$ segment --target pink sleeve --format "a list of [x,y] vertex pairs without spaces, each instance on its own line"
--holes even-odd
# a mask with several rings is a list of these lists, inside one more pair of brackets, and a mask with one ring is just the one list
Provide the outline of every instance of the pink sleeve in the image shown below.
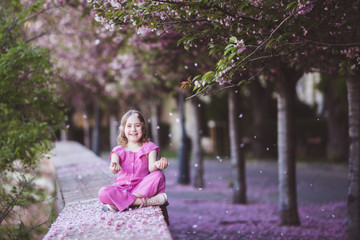
[[114,152],[115,153],[120,157],[121,152],[123,151],[123,147],[121,146],[117,146],[113,148],[110,154],[110,159],[111,157],[111,156]]
[[159,154],[160,149],[155,143],[151,142],[146,142],[141,149],[141,151],[140,156],[149,154],[151,151],[156,150],[157,150],[157,154]]

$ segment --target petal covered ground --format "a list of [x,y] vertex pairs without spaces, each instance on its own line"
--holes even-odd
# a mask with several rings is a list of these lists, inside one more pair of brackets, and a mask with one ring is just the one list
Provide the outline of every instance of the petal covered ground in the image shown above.
[[[277,178],[276,163],[260,162],[248,164],[247,169],[248,204],[231,204],[232,190],[229,186],[231,175],[231,167],[228,161],[215,161],[205,161],[205,177],[206,187],[199,189],[190,186],[176,184],[177,178],[176,162],[172,162],[172,167],[165,171],[167,178],[167,190],[170,200],[170,205],[168,209],[170,217],[170,230],[174,239],[184,239],[188,240],[203,239],[280,239],[306,240],[313,239],[319,240],[324,239],[347,239],[346,226],[346,186],[347,182],[345,166],[335,166],[334,168],[304,165],[298,166],[299,175],[298,179],[299,211],[301,226],[290,227],[286,226],[279,226],[279,213],[277,201]],[[338,184],[332,184],[330,178]]]

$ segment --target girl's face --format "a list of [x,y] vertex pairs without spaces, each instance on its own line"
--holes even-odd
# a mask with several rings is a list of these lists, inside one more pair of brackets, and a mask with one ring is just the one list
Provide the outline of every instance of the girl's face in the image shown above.
[[137,143],[142,137],[143,133],[142,128],[142,124],[138,116],[134,115],[131,115],[127,120],[125,126],[125,130],[124,128],[125,135],[128,140],[128,142],[133,143]]

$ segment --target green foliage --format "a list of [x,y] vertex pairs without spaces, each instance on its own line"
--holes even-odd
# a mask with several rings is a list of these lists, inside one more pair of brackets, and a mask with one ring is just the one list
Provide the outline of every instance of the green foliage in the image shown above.
[[44,1],[35,1],[33,5],[22,6],[21,0],[7,0],[1,2],[0,15],[0,130],[0,176],[1,183],[0,192],[0,199],[1,207],[0,211],[1,235],[6,239],[31,239],[30,232],[32,227],[27,225],[20,219],[16,220],[20,224],[12,225],[17,215],[15,209],[23,209],[28,207],[33,203],[44,200],[45,196],[44,190],[33,184],[35,174],[34,171],[38,165],[39,160],[52,149],[55,138],[55,132],[63,126],[63,114],[62,105],[55,93],[57,81],[52,69],[52,64],[46,50],[31,45],[21,40],[24,33],[24,25],[29,17],[38,12]]
[[54,99],[55,89],[49,59],[44,50],[29,46],[23,42],[19,42],[17,46],[10,48],[0,56],[0,77],[2,80],[0,84],[0,111],[2,112],[0,124],[0,131],[7,134],[2,134],[0,138],[2,145],[0,152],[0,157],[7,161],[1,161],[0,166],[0,170],[13,170],[13,161],[20,159],[25,166],[30,167],[34,165],[36,159],[40,157],[41,153],[50,149],[51,142],[54,138],[54,131],[60,127],[62,117],[58,100]]

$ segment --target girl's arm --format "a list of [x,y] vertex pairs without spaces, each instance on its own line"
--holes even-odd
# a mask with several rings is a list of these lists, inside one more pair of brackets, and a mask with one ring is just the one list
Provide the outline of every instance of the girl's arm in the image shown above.
[[149,171],[152,172],[161,169],[166,169],[169,164],[167,158],[163,157],[159,160],[158,161],[156,160],[157,156],[157,152],[158,151],[154,150],[150,152],[148,157],[149,163]]
[[112,154],[111,155],[111,162],[109,167],[112,173],[114,174],[118,173],[122,169],[119,163],[120,159],[118,155],[119,154],[114,153]]

